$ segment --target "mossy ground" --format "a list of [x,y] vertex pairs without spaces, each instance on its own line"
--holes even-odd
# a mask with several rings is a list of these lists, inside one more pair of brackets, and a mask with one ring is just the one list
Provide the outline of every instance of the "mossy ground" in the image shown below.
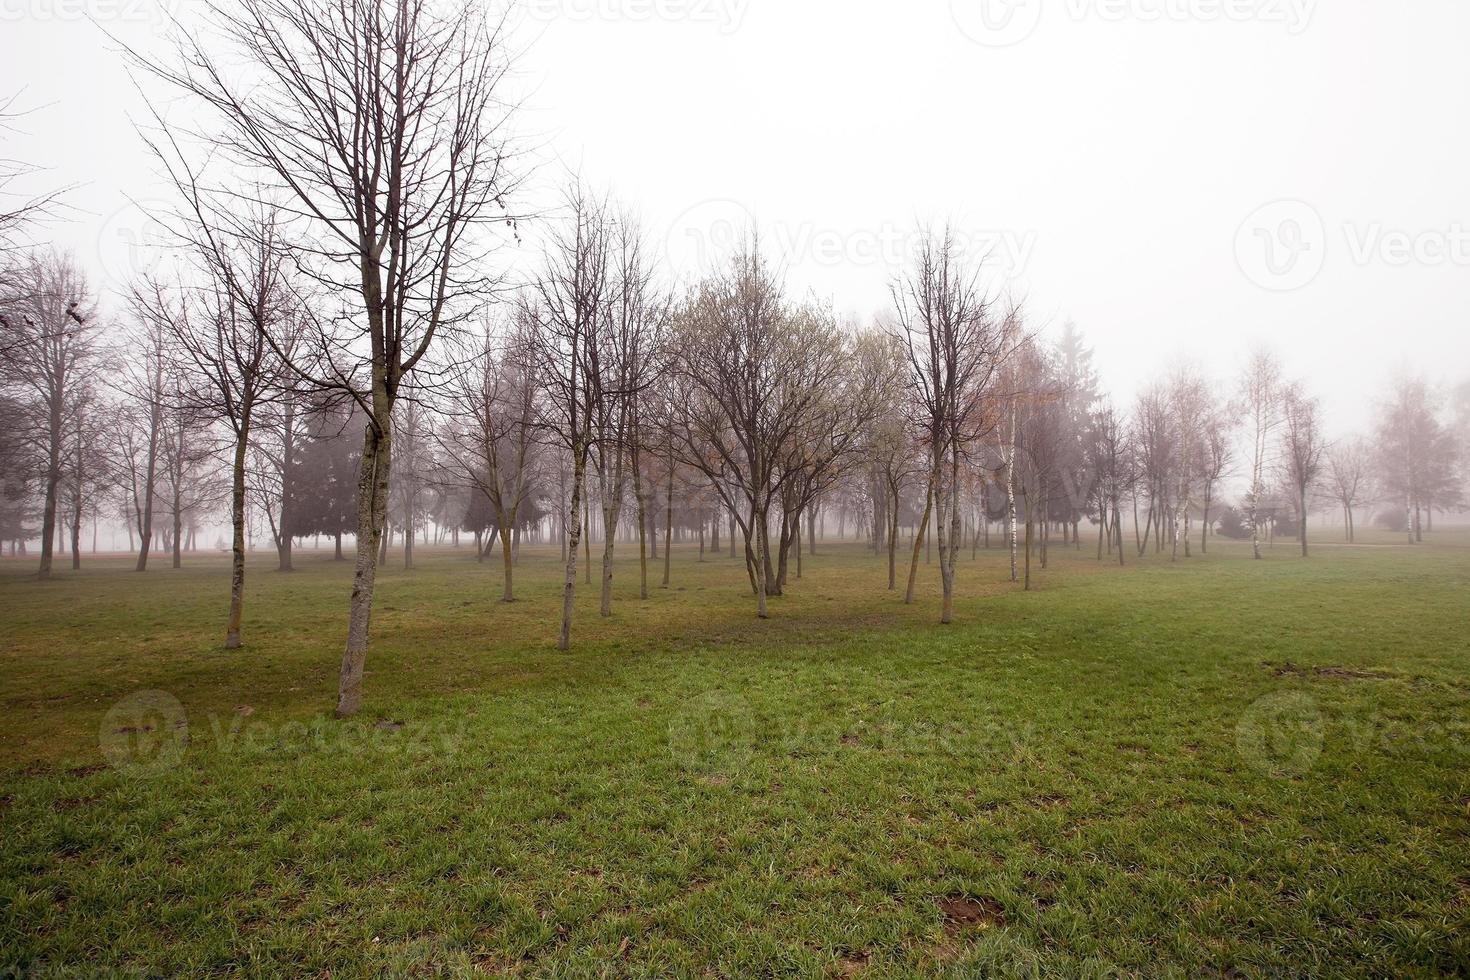
[[599,619],[594,588],[581,584],[571,652],[553,649],[560,579],[554,552],[523,555],[514,605],[499,603],[499,566],[459,550],[420,551],[416,570],[386,569],[380,580],[364,713],[346,722],[330,718],[351,568],[305,552],[295,573],[275,573],[263,552],[251,564],[244,650],[220,649],[229,569],[215,554],[136,575],[120,557],[38,584],[30,561],[0,564],[0,831],[0,971],[379,975],[447,972],[573,976],[1426,975],[1470,972],[1470,538],[1449,530],[1425,547],[1335,547],[1324,544],[1305,562],[1285,540],[1257,563],[1240,544],[1212,541],[1210,555],[1176,563],[1154,556],[1121,568],[1056,546],[1032,593],[1008,583],[999,549],[961,562],[956,624],[937,625],[937,569],[922,566],[919,603],[906,607],[886,589],[886,565],[854,543],[825,543],[765,622],[755,620],[739,562],[675,548],[672,587],[638,600],[636,563],[619,560],[613,618]]

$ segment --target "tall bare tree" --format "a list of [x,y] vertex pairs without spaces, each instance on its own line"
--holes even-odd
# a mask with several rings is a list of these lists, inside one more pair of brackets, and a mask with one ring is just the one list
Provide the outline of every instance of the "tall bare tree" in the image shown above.
[[377,567],[391,472],[394,405],[440,333],[469,315],[492,284],[485,259],[489,229],[506,220],[505,196],[515,185],[508,172],[504,81],[508,63],[500,24],[488,23],[478,5],[444,6],[421,0],[373,0],[325,6],[304,0],[242,0],[205,5],[209,35],[184,32],[178,37],[179,58],[169,65],[138,58],[145,67],[195,98],[208,110],[198,133],[243,174],[262,185],[294,215],[293,258],[353,312],[337,319],[310,374],[318,385],[349,390],[367,416],[359,482],[357,556],[337,704],[339,717],[359,711]]
[[570,501],[566,511],[566,558],[558,648],[568,650],[574,605],[577,552],[584,533],[584,502],[587,463],[593,446],[595,421],[605,409],[605,373],[602,360],[607,347],[608,311],[613,241],[612,226],[606,203],[576,184],[568,190],[566,222],[553,233],[545,254],[545,267],[526,306],[526,317],[537,324],[537,352],[547,389],[547,426],[571,457]]
[[1266,482],[1274,448],[1274,434],[1282,420],[1281,405],[1283,384],[1279,364],[1271,352],[1261,349],[1251,353],[1240,383],[1239,405],[1248,431],[1251,449],[1251,464],[1250,481],[1245,498],[1247,523],[1251,533],[1254,558],[1261,559],[1261,511],[1269,490]]
[[[599,334],[604,348],[598,363],[605,376],[598,386],[602,394],[592,406],[592,441],[604,529],[601,574],[600,615],[611,616],[614,547],[628,481],[638,462],[639,402],[651,384],[659,350],[664,305],[654,291],[653,270],[638,224],[629,215],[615,218],[610,233],[607,325]],[[642,593],[646,594],[646,571]]]
[[[910,364],[910,382],[915,408],[914,422],[930,453],[925,516],[932,506],[937,515],[936,526],[943,594],[941,623],[952,621],[955,562],[962,532],[959,473],[969,446],[993,425],[993,415],[983,411],[989,387],[1007,351],[1010,317],[999,317],[977,283],[977,270],[966,270],[950,229],[938,237],[925,237],[912,272],[891,287],[896,313],[898,334]],[[925,520],[916,538],[909,579],[915,575]]]

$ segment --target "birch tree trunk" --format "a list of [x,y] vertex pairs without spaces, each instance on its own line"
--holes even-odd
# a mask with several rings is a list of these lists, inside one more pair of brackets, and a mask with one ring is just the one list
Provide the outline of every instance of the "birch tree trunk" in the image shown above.
[[576,576],[577,553],[583,526],[582,501],[582,486],[585,474],[585,450],[579,440],[574,449],[574,469],[568,522],[567,556],[563,586],[562,618],[557,647],[563,651],[569,649],[571,623],[573,611]]

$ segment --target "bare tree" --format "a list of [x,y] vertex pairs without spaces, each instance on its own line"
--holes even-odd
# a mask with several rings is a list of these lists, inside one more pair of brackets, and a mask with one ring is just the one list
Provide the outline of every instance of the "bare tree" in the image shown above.
[[209,423],[220,423],[230,432],[227,453],[231,461],[232,576],[225,647],[233,650],[241,646],[245,577],[246,465],[260,409],[276,397],[287,380],[269,338],[277,335],[289,355],[292,348],[283,325],[293,318],[296,298],[288,281],[286,249],[280,237],[279,214],[263,209],[225,224],[208,211],[196,187],[181,180],[192,213],[177,226],[198,263],[199,285],[175,299],[159,283],[148,283],[134,292],[135,307],[167,331],[173,353],[194,381],[180,392],[187,403],[179,408]]
[[568,192],[566,224],[554,232],[545,255],[545,268],[535,287],[535,298],[526,300],[526,319],[537,324],[537,349],[541,372],[547,387],[547,426],[571,456],[570,500],[566,513],[566,559],[558,649],[568,650],[574,602],[577,553],[585,529],[583,512],[587,462],[593,445],[595,420],[605,411],[603,356],[606,350],[612,234],[606,203],[575,185]]
[[1233,431],[1236,423],[1230,406],[1219,401],[1212,394],[1203,423],[1201,471],[1202,506],[1201,553],[1206,553],[1211,526],[1211,514],[1216,488],[1224,477],[1228,475],[1234,462]]
[[[638,402],[653,380],[663,316],[662,301],[654,294],[653,271],[637,223],[625,214],[614,220],[610,231],[607,323],[599,338],[604,347],[597,361],[605,376],[598,386],[602,395],[592,405],[592,441],[604,529],[601,580],[600,615],[611,616],[611,593],[616,532],[630,472],[637,469]],[[646,596],[646,571],[642,591]]]
[[[20,237],[28,226],[55,215],[61,208],[65,189],[31,193],[17,188],[38,168],[15,159],[4,157],[0,159],[0,256],[20,246]],[[11,134],[19,131],[21,121],[29,112],[19,106],[19,95],[13,94],[0,98],[0,134]]]
[[1320,478],[1323,458],[1327,446],[1323,432],[1317,400],[1306,393],[1301,384],[1289,384],[1282,390],[1282,410],[1281,463],[1285,480],[1292,489],[1299,522],[1298,532],[1302,558],[1308,556],[1308,535],[1307,531],[1308,497]]
[[334,321],[339,335],[323,336],[324,356],[311,373],[316,384],[350,391],[367,416],[359,484],[357,557],[337,705],[339,717],[359,711],[378,558],[390,480],[394,405],[441,331],[466,317],[489,287],[481,230],[505,219],[505,195],[513,188],[508,173],[503,85],[507,64],[498,25],[488,24],[477,6],[442,7],[423,0],[366,0],[362,3],[324,6],[300,0],[242,0],[231,4],[208,2],[206,18],[229,54],[217,55],[201,35],[181,33],[177,64],[139,62],[210,109],[199,135],[295,215],[292,256],[331,292],[356,306],[355,314]]
[[1368,445],[1363,439],[1355,439],[1334,445],[1327,453],[1326,476],[1333,497],[1342,506],[1345,538],[1350,543],[1355,540],[1355,528],[1354,509],[1369,493],[1369,476],[1371,464],[1371,453]]
[[1090,454],[1097,479],[1098,506],[1101,522],[1099,556],[1101,560],[1105,536],[1108,551],[1116,546],[1119,566],[1125,565],[1124,545],[1122,536],[1121,501],[1124,495],[1132,491],[1136,477],[1133,456],[1127,437],[1127,424],[1110,403],[1094,413],[1091,429]]
[[1171,380],[1168,395],[1173,427],[1175,457],[1170,475],[1172,480],[1172,560],[1178,560],[1181,542],[1184,548],[1185,557],[1189,557],[1189,528],[1196,489],[1203,484],[1210,450],[1211,400],[1208,385],[1198,374],[1186,368],[1178,370]]
[[39,579],[46,580],[51,575],[62,479],[68,463],[68,441],[76,414],[81,410],[96,348],[97,328],[93,295],[72,257],[56,253],[33,253],[7,277],[0,298],[0,352],[0,376],[24,413],[21,421],[28,440],[42,462],[44,500],[41,529]]
[[517,302],[513,307],[509,324],[499,334],[487,324],[474,349],[461,359],[448,384],[445,405],[451,423],[440,435],[439,444],[473,491],[481,494],[491,503],[496,527],[491,532],[500,539],[503,567],[502,602],[514,602],[512,536],[532,488],[535,438],[541,394],[537,365],[536,324],[528,319],[528,305]]
[[1268,350],[1260,349],[1251,354],[1240,384],[1240,413],[1244,418],[1251,442],[1251,463],[1250,482],[1245,499],[1247,524],[1251,531],[1253,554],[1256,559],[1262,559],[1260,532],[1262,506],[1268,493],[1266,479],[1272,460],[1273,436],[1281,421],[1282,384],[1280,367],[1275,357]]
[[81,531],[83,518],[89,509],[93,511],[94,552],[97,523],[95,512],[100,502],[112,488],[107,448],[112,434],[112,428],[95,384],[87,383],[80,388],[73,402],[70,414],[66,472],[64,476],[64,494],[68,510],[72,569],[81,569]]
[[919,547],[931,505],[937,513],[936,525],[943,595],[941,623],[950,623],[953,615],[954,568],[962,534],[959,483],[959,474],[968,446],[988,430],[993,418],[982,409],[991,382],[1007,350],[1010,318],[997,317],[988,298],[979,289],[975,271],[965,269],[950,229],[937,238],[924,238],[912,273],[892,286],[898,333],[910,365],[910,382],[915,408],[914,422],[930,454],[925,515],[916,538],[910,572],[910,594],[917,569]]
[[1405,378],[1395,384],[1390,400],[1381,407],[1376,436],[1379,481],[1384,490],[1404,503],[1408,543],[1422,542],[1425,513],[1431,515],[1435,506],[1452,506],[1459,502],[1462,488],[1457,474],[1458,452],[1454,433],[1437,417],[1442,406],[1438,395],[1421,379]]
[[874,548],[886,545],[889,590],[896,589],[896,558],[901,505],[904,489],[915,475],[925,470],[909,430],[908,383],[908,359],[900,342],[890,334],[875,334],[869,342],[874,347],[873,356],[887,362],[883,375],[888,381],[876,389],[874,419],[865,429],[863,452],[872,470],[874,517]]
[[795,448],[807,434],[823,429],[817,417],[830,410],[830,385],[847,363],[850,346],[827,311],[811,306],[792,307],[752,240],[735,256],[727,272],[706,279],[679,311],[672,355],[684,397],[668,399],[668,431],[678,440],[677,453],[683,462],[703,473],[743,532],[747,570],[760,619],[769,617],[767,597],[781,592],[778,577],[773,573],[770,540],[772,507],[781,506],[783,490],[802,471],[792,465]]

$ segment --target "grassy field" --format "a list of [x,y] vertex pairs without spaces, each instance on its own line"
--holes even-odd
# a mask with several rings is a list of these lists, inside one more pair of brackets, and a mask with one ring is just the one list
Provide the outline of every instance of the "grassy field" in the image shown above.
[[854,544],[824,546],[765,623],[755,620],[738,562],[675,551],[673,587],[638,601],[635,564],[620,562],[614,617],[599,621],[593,590],[583,586],[571,653],[555,652],[555,555],[527,554],[517,574],[521,602],[499,604],[499,567],[464,552],[420,552],[418,569],[382,575],[363,715],[344,723],[330,719],[350,571],[311,553],[291,575],[251,568],[244,651],[221,650],[228,568],[217,555],[137,576],[118,558],[38,584],[30,562],[0,564],[0,973],[509,974],[572,976],[1066,975],[1393,976],[1465,974],[1470,961],[1470,534],[1446,530],[1432,546],[1322,547],[1306,562],[1284,541],[1261,563],[1233,543],[1179,565],[1155,557],[1122,569],[1058,550],[1034,593],[1008,583],[1000,550],[962,562],[956,625],[937,626],[937,568],[924,567],[920,603],[907,608],[886,590],[883,565]]

